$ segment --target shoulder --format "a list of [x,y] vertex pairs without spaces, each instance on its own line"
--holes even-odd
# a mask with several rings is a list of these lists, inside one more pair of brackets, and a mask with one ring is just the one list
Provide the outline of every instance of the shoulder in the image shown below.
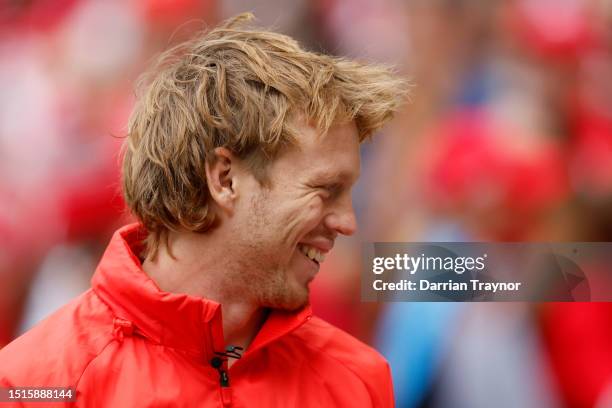
[[[378,402],[374,406],[392,406],[393,396],[391,374],[388,363],[379,352],[349,334],[319,318],[313,317],[301,327],[292,333],[292,337],[300,342],[302,347],[309,355],[310,361],[328,360],[331,366],[344,368],[343,372],[363,383],[368,390],[373,400]],[[336,367],[333,372],[338,373]]]
[[76,384],[87,366],[112,340],[112,315],[106,306],[92,291],[90,289],[46,318],[30,330],[0,350],[0,381],[18,386],[71,386]]
[[352,367],[358,373],[365,372],[370,373],[374,370],[384,369],[387,365],[386,361],[379,352],[349,334],[325,321],[317,317],[313,317],[293,334],[300,339],[311,348],[321,351],[325,351],[326,354],[335,359],[341,364]]

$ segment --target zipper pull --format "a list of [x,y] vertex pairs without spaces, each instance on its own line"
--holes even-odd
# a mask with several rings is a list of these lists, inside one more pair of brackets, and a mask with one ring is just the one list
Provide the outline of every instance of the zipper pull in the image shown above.
[[220,379],[220,389],[222,402],[224,406],[229,406],[232,402],[232,393],[229,382],[229,377],[227,372],[223,368],[224,359],[217,357],[213,357],[210,362],[211,366],[216,369],[219,373]]
[[220,383],[221,387],[229,387],[229,378],[226,371],[222,370],[220,370]]
[[216,369],[219,373],[220,377],[220,386],[223,387],[229,387],[229,377],[226,371],[222,368],[224,360],[222,358],[218,357],[213,357],[210,362],[212,367]]

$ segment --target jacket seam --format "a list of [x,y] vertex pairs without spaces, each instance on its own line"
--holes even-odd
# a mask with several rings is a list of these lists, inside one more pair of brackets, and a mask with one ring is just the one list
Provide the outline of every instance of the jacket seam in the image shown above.
[[108,304],[98,292],[96,288],[92,286],[91,290],[92,292],[108,310],[113,317],[117,317],[110,305]]
[[[75,393],[86,371],[91,364],[106,350],[108,346],[112,344],[115,339],[111,337],[109,340],[101,349],[96,355],[92,357],[90,361],[86,364],[82,371],[75,384]],[[116,316],[115,315],[109,305],[102,298],[92,286],[91,290],[92,292],[108,310],[111,316]]]
[[[182,355],[187,358],[192,359],[199,360],[200,356],[196,353],[180,348],[175,347],[159,342],[152,338],[148,335],[139,330],[137,325],[133,325],[140,336],[142,338],[153,345],[162,347],[176,352]],[[111,315],[115,318],[124,318],[131,321],[128,317],[121,317],[116,314],[110,306],[98,293],[93,287],[92,291],[95,295],[104,305],[108,310]],[[112,341],[115,339],[111,339],[111,343]],[[100,354],[103,352],[101,350]]]
[[87,363],[77,381],[75,385],[75,392],[76,392],[84,375],[88,368],[97,358],[101,356],[101,355],[115,340],[116,339],[112,339],[100,350],[101,351],[94,356],[93,356],[91,360]]

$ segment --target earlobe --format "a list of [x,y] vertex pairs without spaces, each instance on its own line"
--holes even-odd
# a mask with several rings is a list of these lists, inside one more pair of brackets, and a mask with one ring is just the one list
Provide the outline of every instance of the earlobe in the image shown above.
[[206,161],[205,166],[207,183],[210,195],[218,207],[228,213],[233,212],[234,202],[236,198],[235,173],[234,168],[236,160],[232,153],[226,148],[218,147],[213,152],[213,157]]

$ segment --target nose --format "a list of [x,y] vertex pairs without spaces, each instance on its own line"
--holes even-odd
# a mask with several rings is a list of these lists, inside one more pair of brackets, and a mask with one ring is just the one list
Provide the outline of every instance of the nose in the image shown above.
[[356,216],[355,215],[351,199],[349,198],[344,205],[340,205],[333,209],[325,218],[325,224],[327,228],[338,233],[348,236],[352,235],[356,232],[357,228]]

